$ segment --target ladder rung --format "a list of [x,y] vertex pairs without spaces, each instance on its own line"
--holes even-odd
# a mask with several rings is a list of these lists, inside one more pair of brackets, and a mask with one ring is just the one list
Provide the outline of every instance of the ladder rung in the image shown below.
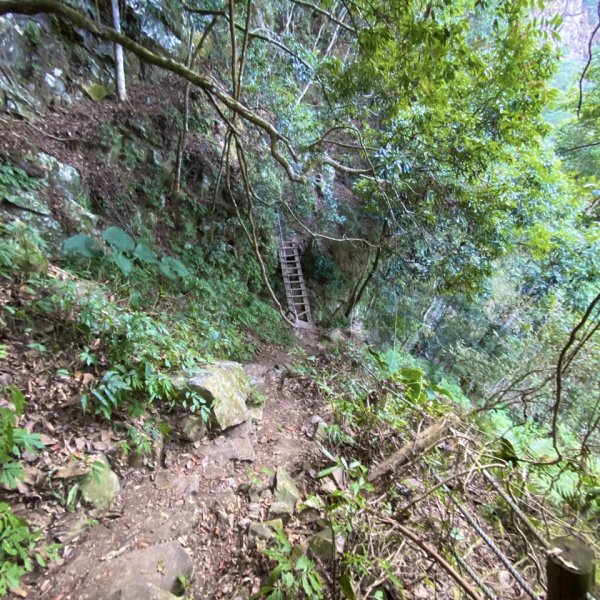
[[304,327],[309,328],[312,326],[311,319],[311,314],[306,285],[304,280],[298,246],[295,241],[280,239],[279,248],[279,256],[287,302],[289,309],[295,313],[295,322],[297,327]]

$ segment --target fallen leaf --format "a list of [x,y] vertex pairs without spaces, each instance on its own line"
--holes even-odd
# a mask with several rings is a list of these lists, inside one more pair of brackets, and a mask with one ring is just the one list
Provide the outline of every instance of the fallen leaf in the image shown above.
[[53,475],[53,479],[66,479],[83,476],[89,472],[89,467],[85,463],[79,462],[73,462],[68,465],[57,470]]
[[58,440],[51,437],[47,435],[42,433],[41,435],[40,433],[40,440],[43,445],[48,446],[58,443]]

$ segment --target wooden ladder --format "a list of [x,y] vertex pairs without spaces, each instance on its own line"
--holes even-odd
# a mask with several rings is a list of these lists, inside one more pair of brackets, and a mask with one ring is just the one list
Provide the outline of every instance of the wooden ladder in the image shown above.
[[280,261],[288,306],[295,328],[312,329],[313,325],[310,307],[303,275],[297,246],[294,241],[281,238],[280,245]]

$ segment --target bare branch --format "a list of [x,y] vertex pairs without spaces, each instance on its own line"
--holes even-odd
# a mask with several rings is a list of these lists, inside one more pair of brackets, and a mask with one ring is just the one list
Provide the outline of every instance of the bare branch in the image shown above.
[[568,351],[575,341],[579,332],[589,319],[598,303],[600,303],[600,293],[592,301],[579,322],[572,330],[568,340],[561,352],[558,359],[556,369],[556,392],[555,401],[552,410],[552,438],[554,449],[560,460],[561,454],[558,448],[558,423],[559,413],[562,401],[562,377],[564,374],[563,364],[567,356]]
[[593,42],[596,34],[600,28],[600,0],[597,5],[598,23],[593,31],[590,36],[588,43],[588,59],[581,75],[578,82],[579,93],[579,97],[577,111],[577,116],[579,119],[582,106],[583,98],[583,83],[586,74],[591,64],[593,56]]
[[305,0],[289,0],[295,4],[309,8],[318,13],[326,17],[330,20],[335,23],[339,26],[348,31],[356,34],[358,32],[354,27],[350,26],[337,18],[325,10],[314,4]]

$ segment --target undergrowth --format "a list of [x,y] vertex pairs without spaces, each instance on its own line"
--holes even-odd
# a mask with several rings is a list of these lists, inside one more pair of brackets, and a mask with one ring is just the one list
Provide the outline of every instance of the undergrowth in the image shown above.
[[[472,512],[479,510],[479,518],[487,519],[488,530],[512,541],[513,559],[534,570],[529,543],[522,535],[510,506],[481,476],[477,479],[478,503],[471,502],[471,494],[463,490],[460,474],[464,469],[476,478],[480,465],[490,463],[488,470],[529,516],[530,521],[547,539],[564,534],[564,523],[574,523],[582,534],[593,530],[600,516],[599,489],[600,471],[597,459],[590,456],[583,467],[567,458],[555,464],[546,464],[554,457],[552,442],[543,428],[532,421],[520,426],[508,409],[480,412],[452,378],[437,367],[395,350],[379,352],[339,341],[318,358],[297,351],[296,375],[316,381],[324,398],[331,404],[333,419],[321,433],[323,467],[317,476],[321,481],[335,476],[335,489],[324,492],[320,487],[304,504],[324,514],[335,538],[344,546],[332,584],[344,598],[361,597],[385,598],[393,588],[394,594],[404,598],[403,573],[415,578],[405,537],[393,530],[393,524],[406,525],[420,536],[433,538],[451,564],[456,564],[455,554],[478,540],[449,508],[449,489],[438,482],[449,477],[454,499]],[[418,432],[449,413],[460,415],[457,428],[460,437],[429,449],[385,481],[370,481],[369,470],[401,447],[410,447]],[[576,435],[563,423],[561,431],[568,457],[569,439],[574,450],[577,446]],[[279,540],[271,551],[279,566],[290,564],[289,558],[281,554]],[[421,583],[433,595],[440,575],[427,575]],[[295,585],[299,585],[298,575],[291,571]],[[279,581],[272,572],[269,581]]]
[[[256,341],[286,342],[290,337],[275,310],[253,294],[231,263],[226,271],[222,260],[208,264],[192,253],[181,259],[158,250],[149,239],[135,241],[126,231],[110,226],[97,239],[80,233],[65,241],[63,269],[49,265],[47,245],[34,229],[18,220],[0,223],[0,282],[2,298],[0,305],[0,357],[5,360],[13,343],[37,352],[50,364],[54,355],[70,356],[69,367],[57,369],[60,375],[80,381],[81,410],[118,423],[127,415],[134,418],[164,410],[188,411],[208,419],[210,407],[198,393],[180,390],[176,383],[184,375],[191,375],[203,364],[220,359],[250,359],[254,354]],[[0,504],[0,596],[9,589],[17,589],[22,576],[55,554],[39,548],[40,535],[15,516],[7,504]],[[14,386],[4,389],[0,401],[0,485],[14,489],[23,475],[20,459],[22,451],[34,452],[42,446],[39,437],[17,426],[26,409],[24,393]],[[148,454],[152,432],[129,430],[128,449]]]

